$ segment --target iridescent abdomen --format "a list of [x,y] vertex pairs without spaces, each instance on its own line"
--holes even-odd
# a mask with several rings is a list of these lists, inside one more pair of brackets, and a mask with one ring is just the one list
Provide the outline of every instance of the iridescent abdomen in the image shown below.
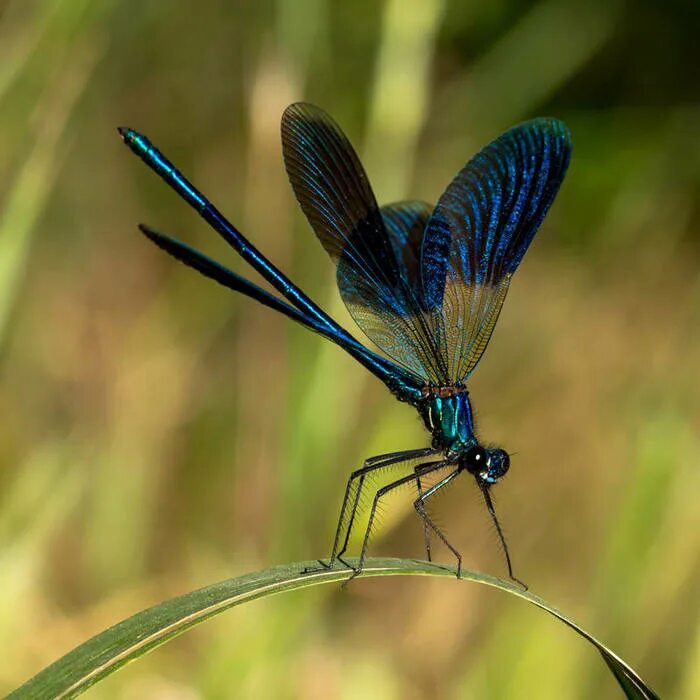
[[476,443],[474,430],[472,410],[466,389],[452,390],[453,394],[444,389],[426,389],[428,394],[419,405],[419,410],[426,426],[433,436],[433,447],[442,448],[448,451],[459,451],[471,446]]

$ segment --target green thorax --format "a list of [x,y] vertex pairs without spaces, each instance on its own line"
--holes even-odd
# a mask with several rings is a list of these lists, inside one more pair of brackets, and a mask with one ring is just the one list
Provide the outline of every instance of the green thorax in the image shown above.
[[433,434],[433,446],[437,448],[443,448],[449,451],[459,451],[471,446],[477,442],[474,435],[473,414],[466,389],[462,387],[426,387],[423,391],[424,397],[418,406],[422,418],[427,428]]

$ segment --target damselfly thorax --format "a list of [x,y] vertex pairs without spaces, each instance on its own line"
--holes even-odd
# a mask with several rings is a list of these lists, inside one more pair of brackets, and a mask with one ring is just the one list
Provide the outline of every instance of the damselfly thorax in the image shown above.
[[418,409],[426,427],[432,433],[432,444],[434,448],[445,450],[448,454],[459,452],[477,443],[474,434],[473,414],[468,392],[464,386],[441,386],[425,385],[422,390],[423,398],[418,405]]

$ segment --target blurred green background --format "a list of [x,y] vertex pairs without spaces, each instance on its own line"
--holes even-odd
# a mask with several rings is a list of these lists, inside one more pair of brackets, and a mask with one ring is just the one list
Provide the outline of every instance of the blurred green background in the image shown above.
[[[546,114],[567,120],[575,139],[573,163],[559,198],[517,275],[488,352],[470,384],[482,437],[516,453],[510,473],[495,495],[518,575],[628,659],[663,697],[700,698],[700,636],[698,632],[700,401],[700,169],[698,3],[607,0],[492,1],[172,0],[6,0],[0,3],[0,643],[0,693],[8,691],[76,644],[136,610],[192,588],[268,565],[328,555],[346,475],[369,455],[428,444],[418,417],[342,351],[174,263],[140,237],[134,225],[141,220],[184,239],[241,271],[240,262],[195,214],[123,147],[114,127],[129,125],[149,135],[275,263],[359,336],[337,296],[332,266],[305,223],[286,182],[279,144],[279,117],[287,103],[304,98],[323,106],[341,123],[363,157],[380,203],[407,197],[433,200],[478,147],[521,119]],[[359,581],[345,591],[329,586],[252,603],[210,622],[121,671],[90,692],[97,698],[618,698],[621,693],[595,652],[562,625],[514,599],[476,586],[413,578]],[[466,567],[504,574],[502,556],[478,494],[467,480],[455,484],[437,505],[439,520],[462,550]],[[421,525],[401,497],[386,512],[371,553],[422,556]]]

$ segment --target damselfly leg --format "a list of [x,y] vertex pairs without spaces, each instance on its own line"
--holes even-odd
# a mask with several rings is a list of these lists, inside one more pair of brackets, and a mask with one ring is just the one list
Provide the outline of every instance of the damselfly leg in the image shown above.
[[457,577],[461,578],[461,567],[462,559],[461,555],[455,547],[449,542],[444,534],[433,521],[429,515],[425,507],[426,500],[432,496],[456,477],[459,473],[460,469],[455,469],[446,476],[420,495],[418,499],[414,502],[414,507],[423,520],[424,528],[426,535],[426,541],[429,542],[429,532],[431,529],[443,543],[453,554],[456,558],[457,562]]
[[[424,542],[425,546],[427,560],[432,563],[430,535],[430,528],[427,521],[423,519]],[[416,484],[419,499],[423,496],[423,489],[420,474],[420,465],[417,465],[414,470],[416,477]]]
[[[435,454],[436,450],[432,448],[421,448],[417,449],[384,454],[367,459],[361,468],[351,473],[347,483],[335,535],[332,551],[328,562],[317,560],[323,569],[332,569],[337,559],[349,568],[354,568],[342,558],[347,549],[357,513],[360,504],[361,494],[366,483],[367,475],[385,468],[397,466],[404,462],[429,456]],[[318,568],[306,568],[303,573],[310,573],[318,570]],[[341,546],[341,536],[343,541]]]
[[[358,564],[352,575],[345,583],[346,584],[363,571],[371,534],[379,504],[386,495],[404,485],[416,481],[418,477],[423,477],[442,469],[451,464],[449,460],[438,461],[425,463],[415,468],[414,473],[396,480],[378,490],[374,497],[365,534]],[[456,469],[428,489],[417,501],[421,502],[451,481],[460,471]],[[419,512],[423,520],[440,538],[458,558],[461,565],[461,557],[455,548],[451,546],[443,534],[434,524],[425,512]]]
[[495,526],[496,530],[506,561],[509,577],[513,581],[523,588],[524,590],[528,590],[528,586],[521,580],[514,576],[513,569],[507,544],[504,534],[496,514],[491,497],[488,485],[477,479],[477,484],[482,494],[488,511]]

